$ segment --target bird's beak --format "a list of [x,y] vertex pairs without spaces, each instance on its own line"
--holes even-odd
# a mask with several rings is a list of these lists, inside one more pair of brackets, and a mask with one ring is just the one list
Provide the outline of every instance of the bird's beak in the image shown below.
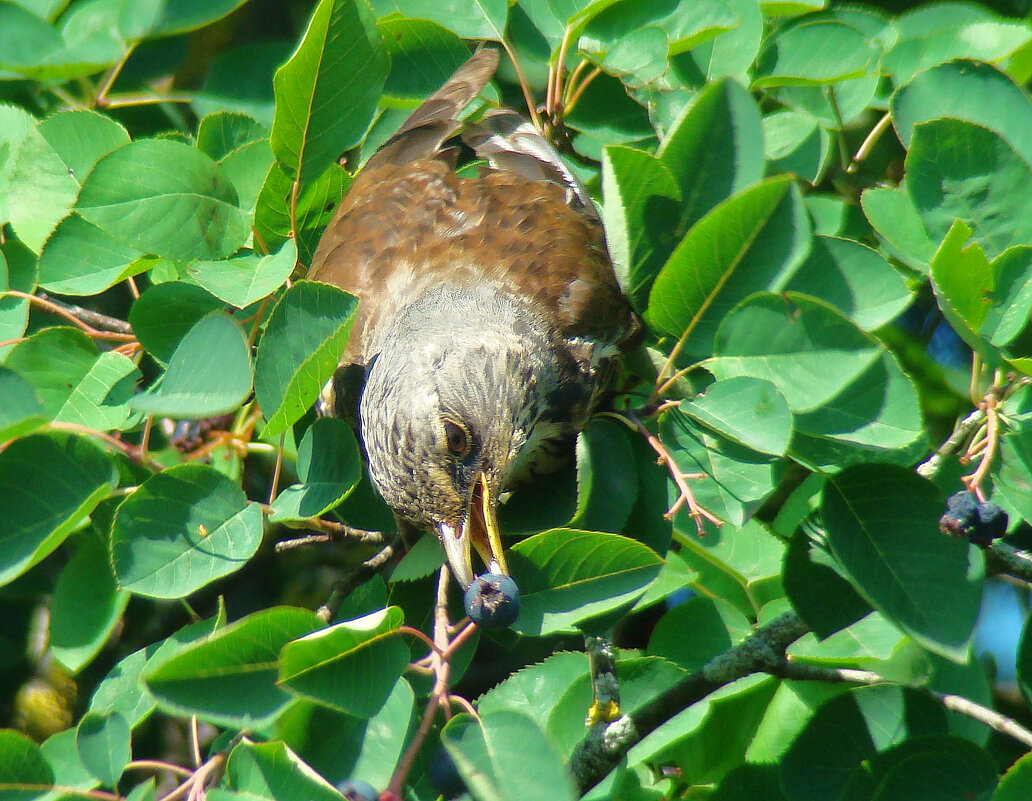
[[467,510],[463,520],[454,525],[439,523],[439,533],[453,574],[465,591],[475,577],[470,550],[475,548],[489,571],[509,575],[499,534],[496,514],[497,498],[493,496],[486,476],[481,472],[476,479]]

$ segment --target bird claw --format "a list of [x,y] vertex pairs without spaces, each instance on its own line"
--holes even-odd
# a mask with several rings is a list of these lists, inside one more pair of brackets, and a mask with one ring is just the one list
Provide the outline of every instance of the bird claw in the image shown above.
[[622,714],[620,706],[618,702],[613,699],[603,703],[596,699],[589,708],[585,723],[586,726],[590,727],[600,723],[609,723],[619,718]]

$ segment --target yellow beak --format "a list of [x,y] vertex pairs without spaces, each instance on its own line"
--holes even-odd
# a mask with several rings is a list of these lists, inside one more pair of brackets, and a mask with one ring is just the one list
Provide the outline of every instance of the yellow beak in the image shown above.
[[481,472],[477,477],[465,517],[458,525],[440,524],[438,532],[453,574],[463,589],[467,588],[475,576],[470,551],[475,548],[488,571],[509,575],[498,528],[495,508],[497,503],[492,497],[486,476]]

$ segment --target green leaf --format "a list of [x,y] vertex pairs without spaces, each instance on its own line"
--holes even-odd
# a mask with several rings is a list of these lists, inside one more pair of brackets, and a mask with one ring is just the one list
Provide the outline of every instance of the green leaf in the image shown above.
[[[666,612],[656,625],[649,639],[648,653],[665,658],[692,672],[698,671],[711,659],[735,646],[750,633],[751,627],[749,620],[731,604],[721,599],[713,599],[696,596]],[[687,630],[693,632],[690,638],[683,636]]]
[[98,351],[94,342],[83,332],[76,328],[60,327],[41,330],[14,346],[7,356],[5,366],[29,380],[42,400],[47,418],[55,418],[71,397],[73,390],[87,375],[98,359]]
[[340,801],[341,795],[282,742],[254,743],[245,740],[233,749],[226,764],[226,777],[230,786],[252,798],[261,798],[277,801],[284,799],[305,799],[309,801]]
[[991,258],[1015,244],[1032,244],[1032,221],[1024,212],[1023,192],[1032,181],[1032,170],[1007,142],[994,132],[981,126],[953,119],[937,119],[916,125],[906,159],[907,189],[933,241],[942,241],[957,218],[963,220],[973,229],[976,240]]
[[32,384],[20,375],[7,367],[0,366],[0,397],[4,397],[4,403],[0,407],[0,443],[22,437],[37,429],[46,422],[43,404]]
[[139,33],[140,39],[145,36],[154,38],[178,35],[206,26],[226,16],[243,4],[247,0],[178,0],[178,2],[170,3],[164,2],[157,4],[158,13],[148,31]]
[[88,771],[79,756],[76,744],[76,728],[69,728],[52,735],[40,744],[40,749],[49,763],[54,775],[54,784],[83,790],[94,790],[100,783]]
[[427,19],[418,19],[391,17],[380,21],[378,25],[390,62],[390,71],[384,87],[384,97],[394,102],[414,102],[423,100],[439,88],[469,56],[469,49],[453,31]]
[[527,634],[539,636],[558,631],[569,631],[579,623],[633,601],[659,572],[662,561],[652,550],[635,541],[619,535],[563,529],[553,529],[521,541],[509,550],[509,567],[521,590],[521,612],[515,628]]
[[895,92],[890,103],[893,125],[904,147],[910,145],[915,125],[944,117],[966,121],[994,131],[1010,144],[1025,162],[1032,164],[1032,104],[1023,90],[1005,73],[987,63],[962,59],[935,66],[914,76],[912,81]]
[[32,435],[15,441],[0,454],[0,497],[4,498],[4,526],[0,534],[0,585],[6,584],[45,558],[72,532],[85,525],[94,507],[113,490],[117,483],[117,475],[109,457],[86,440],[74,437]]
[[268,138],[268,129],[263,124],[246,114],[230,112],[218,112],[204,116],[198,124],[196,139],[197,148],[217,161],[246,146]]
[[[539,727],[529,717],[515,711],[501,710],[480,716],[480,721],[465,714],[454,717],[442,732],[442,740],[466,784],[477,798],[494,801],[504,801],[530,798],[567,799],[571,801],[577,797],[572,780],[561,758]],[[512,743],[519,743],[519,748],[513,748]]]
[[920,70],[955,59],[970,58],[988,62],[1000,62],[1029,43],[1032,35],[1026,23],[1018,20],[1003,20],[987,8],[959,3],[942,3],[903,14],[894,23],[895,41],[883,57],[882,66],[897,85],[904,83]]
[[76,744],[79,755],[87,769],[106,787],[115,787],[131,758],[130,727],[125,718],[117,712],[102,716],[91,712],[83,716],[76,729]]
[[320,619],[311,611],[290,607],[273,607],[247,616],[205,638],[180,649],[169,658],[148,666],[143,676],[144,685],[158,699],[159,705],[177,714],[196,714],[217,725],[244,728],[251,728],[269,723],[293,702],[292,696],[277,686],[280,649],[287,643],[320,627]]
[[[650,238],[645,242],[653,252],[645,250],[632,261],[630,289],[634,298],[644,300],[654,277],[667,258],[684,236],[700,220],[720,204],[761,179],[764,171],[763,137],[759,112],[754,101],[742,87],[729,79],[715,83],[699,92],[665,137],[657,154],[659,164],[667,170],[678,188],[681,205],[672,209],[647,199],[646,229]],[[663,214],[658,219],[654,216],[658,210]]]
[[145,413],[176,418],[200,418],[225,414],[237,408],[251,394],[251,365],[246,337],[239,324],[224,312],[213,312],[192,326],[173,352],[167,370],[158,384],[144,394],[133,397],[129,402],[130,407]]
[[874,606],[931,651],[956,661],[964,661],[979,609],[985,568],[974,547],[944,536],[937,529],[944,502],[933,484],[904,468],[870,464],[850,468],[829,479],[824,489],[821,510],[831,552],[860,593]]
[[932,261],[933,284],[941,309],[956,332],[990,363],[998,358],[986,345],[1002,347],[1018,337],[1026,327],[1032,305],[1032,246],[1015,246],[1006,250],[990,263],[981,247],[973,243],[967,244],[972,230],[958,220],[953,226]]
[[743,376],[715,382],[694,399],[681,402],[680,409],[697,422],[740,445],[765,454],[784,455],[792,433],[792,415],[785,399],[773,384],[767,381]]
[[787,109],[769,114],[763,118],[763,129],[766,155],[775,172],[790,173],[813,184],[818,184],[830,162],[832,154],[830,135],[817,119],[804,110]]
[[76,204],[77,214],[113,237],[144,253],[167,259],[215,259],[228,256],[242,246],[249,232],[248,223],[238,201],[235,190],[218,165],[198,149],[167,139],[137,140],[111,153],[100,160],[85,181]]
[[69,670],[74,673],[89,664],[104,644],[119,621],[129,599],[129,593],[117,587],[110,560],[106,542],[100,536],[90,534],[83,537],[74,555],[62,570],[56,582],[50,616],[50,644],[55,657]]
[[868,220],[884,244],[889,253],[911,268],[926,275],[930,272],[929,264],[936,251],[937,242],[932,241],[914,204],[904,186],[894,188],[882,187],[865,189],[861,196],[861,205]]
[[663,267],[652,288],[646,318],[659,332],[684,340],[686,352],[696,354],[711,353],[717,327],[735,304],[754,292],[780,289],[806,256],[810,245],[810,228],[798,190],[784,177],[770,179],[723,202],[690,230]]
[[71,423],[99,430],[123,430],[132,426],[135,422],[129,406],[141,373],[132,360],[118,353],[109,351],[100,354],[88,371],[77,383],[55,416],[55,421]]
[[38,745],[25,735],[10,729],[0,729],[0,788],[5,798],[14,801],[29,801],[47,796],[48,791],[54,780],[54,774]]
[[309,281],[297,281],[282,297],[272,313],[258,348],[255,378],[255,395],[267,420],[265,435],[273,436],[283,431],[299,419],[316,400],[324,384],[334,373],[348,340],[358,300],[332,285]]
[[992,797],[992,801],[1024,801],[1032,787],[1032,754],[1025,754],[1010,767],[1002,777]]
[[431,20],[451,30],[463,39],[483,39],[500,42],[505,29],[508,5],[505,0],[372,0],[372,6],[377,18],[397,14],[403,17]]
[[262,257],[255,254],[248,254],[218,261],[197,261],[187,268],[187,275],[215,296],[238,308],[244,308],[269,295],[283,284],[293,271],[297,257],[296,245],[289,239],[277,253]]
[[135,334],[147,352],[163,364],[167,364],[182,340],[193,327],[213,311],[224,308],[224,303],[199,286],[177,281],[172,281],[147,288],[129,310],[129,321]]
[[[23,109],[15,105],[0,104],[0,219],[8,220],[10,216],[9,208],[14,192],[10,180],[13,158],[17,153],[21,144],[35,129],[38,120]],[[5,13],[10,13],[10,8],[4,5]]]
[[362,719],[372,717],[381,709],[410,661],[409,647],[396,632],[404,619],[399,607],[390,608],[314,632],[283,647],[278,684],[297,694]]
[[362,476],[362,459],[356,439],[348,423],[341,419],[323,418],[315,421],[307,430],[298,447],[298,475],[301,481],[283,490],[274,502],[270,521],[301,520],[316,517],[337,506],[354,488]]
[[822,16],[814,18],[807,17],[779,28],[768,40],[757,62],[757,76],[753,84],[759,88],[777,86],[834,84],[847,79],[863,77],[876,68],[880,53],[864,31],[838,20]]
[[890,265],[887,260],[871,248],[849,239],[819,236],[814,238],[810,255],[788,283],[786,289],[821,298],[837,308],[866,331],[872,331],[894,320],[910,303],[912,295],[899,272]]
[[277,159],[290,176],[304,184],[321,175],[346,150],[359,142],[373,116],[388,69],[388,62],[381,39],[366,5],[358,0],[322,0],[317,6],[301,43],[290,60],[277,70],[275,77],[276,115],[272,126],[271,145]]
[[541,662],[524,668],[514,673],[481,696],[477,704],[478,712],[482,715],[505,709],[523,712],[542,728],[546,728],[550,715],[574,682],[584,676],[589,667],[587,655],[583,653],[563,651],[549,656]]
[[772,294],[765,293],[752,296],[725,315],[714,339],[715,359],[706,363],[706,368],[719,378],[746,376],[765,379],[776,386],[796,414],[818,408],[827,403],[861,375],[882,355],[883,349],[877,341],[865,334],[844,316],[823,302],[794,293]]
[[[692,481],[691,488],[698,503],[719,518],[740,526],[753,515],[777,485],[778,461],[776,457],[757,451],[697,425],[681,408],[665,411],[660,419],[661,437],[680,471],[689,474],[702,474],[704,478]],[[688,510],[675,516],[675,526],[686,531],[695,531],[695,524],[687,519]],[[679,492],[671,482],[671,505],[678,500]]]
[[931,734],[944,734],[946,725],[943,711],[930,698],[910,689],[895,687],[866,687],[833,698],[822,706],[795,740],[782,759],[781,778],[788,798],[794,801],[818,798],[837,798],[852,774],[867,760],[910,737]]
[[634,458],[626,427],[612,421],[601,419],[592,422],[580,433],[577,443],[577,511],[566,527],[586,530],[619,532],[626,522],[636,500],[638,487],[634,470]]
[[239,570],[256,552],[262,538],[262,514],[258,505],[248,501],[244,492],[237,484],[210,467],[199,464],[179,464],[149,478],[119,505],[112,528],[111,555],[119,586],[141,595],[157,598],[178,598],[187,596],[216,579]]
[[142,253],[118,238],[86,221],[75,212],[63,219],[46,242],[40,255],[40,285],[45,289],[62,294],[91,295],[104,291],[119,282],[146,269],[148,264],[141,259]]

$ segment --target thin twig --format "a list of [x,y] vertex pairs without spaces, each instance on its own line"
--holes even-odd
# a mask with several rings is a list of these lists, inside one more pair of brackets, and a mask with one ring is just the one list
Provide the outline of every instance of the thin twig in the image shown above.
[[707,520],[719,528],[723,522],[697,503],[693,493],[687,483],[686,479],[690,474],[683,473],[672,456],[658,437],[654,434],[635,416],[633,412],[628,411],[622,413],[632,422],[666,466],[679,491],[678,501],[672,506],[666,515],[671,515],[678,510],[683,503],[687,503],[690,515],[695,522],[699,536],[704,536],[705,530],[702,520]]
[[276,498],[283,465],[284,451],[285,433],[280,435],[277,450],[274,471],[270,487],[268,503],[271,505]]
[[501,43],[507,54],[515,70],[527,107],[529,115],[534,126],[539,132],[543,131],[541,120],[534,103],[534,98],[515,52],[507,41],[503,38]]
[[0,293],[0,297],[9,296],[25,299],[68,321],[88,334],[90,338],[124,342],[135,341],[135,335],[129,334],[117,333],[99,330],[80,319],[52,301],[36,295],[15,290],[6,290]]
[[1028,552],[1019,550],[1005,542],[998,540],[985,550],[990,568],[997,573],[1013,577],[1032,584],[1032,556]]
[[56,299],[45,292],[40,292],[36,297],[43,299],[57,307],[63,309],[74,317],[98,330],[131,335],[133,330],[128,322],[88,309]]
[[189,722],[190,734],[190,742],[191,754],[195,767],[199,768],[203,763],[200,747],[200,740],[198,719],[196,715],[192,715]]
[[851,174],[856,172],[861,162],[866,159],[873,147],[884,133],[890,127],[892,120],[891,113],[886,112],[869,133],[854,155],[849,165],[846,169],[846,172]]
[[587,88],[602,72],[602,67],[595,67],[584,79],[572,94],[564,106],[564,113],[567,114],[572,111]]
[[362,563],[359,567],[337,582],[327,601],[317,610],[317,614],[323,622],[327,623],[335,617],[343,601],[354,589],[381,569],[393,557],[398,541],[397,537],[393,543],[387,545],[371,558]]
[[102,107],[107,101],[109,92],[117,79],[127,61],[135,49],[137,43],[130,43],[126,49],[126,51],[118,62],[110,67],[108,71],[105,75],[98,90],[94,101],[95,105]]
[[169,94],[165,95],[146,93],[125,93],[116,95],[110,95],[99,108],[110,109],[167,103],[179,103],[186,104],[194,102],[195,97],[188,94]]
[[172,763],[156,760],[132,760],[126,767],[127,770],[167,771],[183,777],[192,776],[193,770]]
[[986,416],[986,445],[978,466],[973,474],[962,479],[969,491],[975,492],[980,501],[984,502],[986,498],[981,485],[993,462],[999,441],[999,418],[994,397],[988,395],[979,406],[984,409]]
[[986,419],[985,409],[976,409],[960,422],[946,441],[923,463],[916,470],[919,476],[930,479],[935,476],[941,468],[944,459],[956,453]]
[[[910,687],[927,694],[946,708],[976,720],[999,732],[1011,737],[1032,748],[1032,733],[1012,719],[971,700],[954,694],[944,693],[925,687]],[[896,683],[872,671],[824,667],[784,660],[772,673],[782,678],[798,680],[859,684],[870,686]]]
[[77,424],[52,420],[48,425],[50,429],[70,432],[98,438],[140,464],[155,470],[161,470],[160,466],[155,464],[148,458],[142,458],[139,448],[117,437],[100,430]]

